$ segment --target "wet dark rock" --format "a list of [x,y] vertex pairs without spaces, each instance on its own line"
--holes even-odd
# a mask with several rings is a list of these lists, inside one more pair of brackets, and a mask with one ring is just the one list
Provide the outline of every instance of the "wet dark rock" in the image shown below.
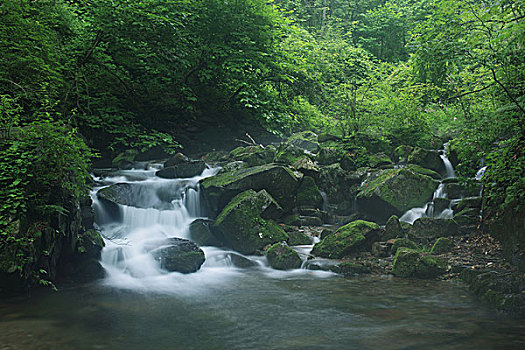
[[404,236],[405,234],[404,230],[402,229],[401,224],[397,215],[392,215],[388,220],[386,223],[384,232],[382,238],[382,240],[388,241],[387,240],[393,239]]
[[112,167],[119,169],[131,169],[135,160],[136,155],[137,156],[138,152],[137,150],[129,149],[117,155],[112,161]]
[[301,159],[305,157],[311,157],[305,150],[294,145],[290,143],[284,142],[279,145],[274,160],[275,163],[291,166]]
[[292,167],[306,176],[313,177],[311,178],[318,179],[320,174],[320,169],[310,158],[305,156],[299,159],[294,163],[293,162]]
[[239,147],[235,149],[230,152],[230,158],[238,161],[242,161],[249,166],[256,166],[265,164],[272,163],[276,153],[276,150],[274,146],[249,146],[245,147]]
[[454,245],[453,241],[448,238],[444,237],[439,237],[436,241],[432,247],[430,253],[434,255],[438,255],[447,253],[451,251],[454,246]]
[[395,276],[402,277],[411,277],[425,279],[431,279],[436,278],[445,273],[446,270],[445,263],[442,259],[408,248],[399,248],[395,256],[392,268],[392,272]]
[[295,251],[284,243],[278,243],[273,245],[267,250],[266,255],[269,263],[272,268],[282,270],[287,270],[300,268],[302,264],[302,261],[297,252]]
[[297,192],[296,205],[300,207],[322,208],[323,203],[323,199],[314,179],[306,175],[302,180],[298,188]]
[[184,163],[189,163],[190,161],[190,159],[186,156],[183,154],[179,152],[169,158],[164,164],[164,168],[172,167],[173,166]]
[[417,147],[415,147],[413,151],[408,158],[408,163],[416,164],[421,166],[435,171],[443,175],[446,171],[443,161],[440,156],[438,151],[432,150],[427,150]]
[[201,160],[191,160],[191,161],[178,164],[173,166],[167,167],[156,172],[156,176],[163,178],[169,179],[182,178],[189,178],[200,175],[206,168],[206,164]]
[[345,275],[346,276],[360,274],[366,274],[371,272],[369,267],[362,264],[357,263],[353,262],[343,262],[338,264],[330,269],[333,272]]
[[195,272],[200,269],[205,260],[204,252],[193,242],[179,238],[170,238],[156,243],[158,247],[151,250],[150,253],[160,264],[161,268],[171,272],[180,272],[185,274]]
[[427,240],[434,239],[440,237],[446,237],[456,235],[459,233],[459,226],[455,220],[451,219],[447,219],[433,218],[423,217],[416,220],[410,228],[409,231],[409,238],[416,240]]
[[290,230],[292,231],[287,231],[288,237],[288,245],[292,246],[301,245],[308,245],[312,243],[312,239],[307,235],[303,232],[296,230]]
[[189,231],[191,240],[199,245],[204,246],[222,246],[221,241],[214,234],[210,228],[213,224],[213,221],[206,219],[195,219],[189,226]]
[[288,138],[288,142],[295,146],[306,150],[312,153],[317,153],[319,149],[318,136],[314,133],[310,131],[303,131],[305,132],[296,133]]
[[407,238],[399,238],[394,240],[393,239],[393,244],[391,248],[391,255],[395,255],[398,249],[403,248],[408,248],[412,249],[417,250],[419,249],[418,245],[414,242]]
[[449,207],[451,202],[449,199],[445,198],[434,198],[433,200],[434,210],[434,214],[440,213],[442,212]]
[[317,155],[317,162],[321,165],[330,165],[336,163],[337,163],[342,160],[344,155],[344,151],[342,149],[333,147],[324,147],[324,146],[319,149],[319,151]]

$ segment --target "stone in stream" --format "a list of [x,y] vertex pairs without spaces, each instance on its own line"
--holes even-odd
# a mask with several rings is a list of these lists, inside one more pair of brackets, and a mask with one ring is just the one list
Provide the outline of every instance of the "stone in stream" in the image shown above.
[[373,242],[378,241],[380,236],[381,229],[376,223],[360,220],[356,220],[340,228],[332,234],[325,237],[313,247],[311,254],[322,257],[336,259],[345,257],[358,252],[366,250],[371,248]]
[[190,159],[186,156],[183,154],[179,152],[180,153],[177,153],[168,159],[164,164],[164,168],[166,168],[180,164],[190,162]]
[[391,248],[391,255],[395,255],[398,249],[403,248],[408,248],[416,250],[419,249],[416,243],[406,238],[397,238],[399,239],[395,239]]
[[272,268],[282,270],[287,270],[300,268],[302,264],[302,261],[297,252],[288,246],[284,243],[276,243],[269,248],[266,253],[267,258],[269,263]]
[[292,230],[287,232],[288,236],[289,236],[288,241],[287,241],[290,246],[303,245],[308,245],[312,243],[312,239],[307,235],[303,232],[295,230]]
[[430,177],[425,175],[420,174],[408,168],[403,168],[399,169],[389,169],[380,171],[376,173],[363,183],[357,196],[357,204],[360,212],[364,214],[371,219],[381,222],[385,222],[392,214],[401,215],[409,209],[414,208],[421,207],[433,198],[432,196],[439,183]]
[[210,227],[213,223],[213,221],[206,219],[195,219],[189,226],[190,239],[199,245],[204,246],[220,246],[222,245],[219,239],[215,236]]
[[443,161],[440,156],[438,151],[434,150],[429,150],[423,149],[419,147],[415,147],[413,151],[408,158],[408,163],[416,164],[421,166],[435,171],[441,174],[445,174],[446,170]]
[[205,198],[213,211],[219,213],[233,197],[240,193],[249,189],[256,191],[264,189],[269,193],[282,208],[286,212],[290,212],[295,205],[296,194],[299,182],[294,173],[288,168],[273,163],[264,165],[225,172],[220,173],[215,176],[204,179],[201,183],[201,187]]
[[169,238],[167,239],[156,243],[157,247],[151,250],[150,254],[160,263],[160,267],[171,272],[191,273],[198,271],[205,260],[204,253],[195,243],[185,239],[177,238]]
[[401,248],[397,250],[392,267],[392,272],[395,276],[402,277],[412,277],[424,279],[433,279],[445,273],[445,262],[441,259],[413,249],[405,248]]
[[155,175],[159,177],[168,179],[183,178],[189,178],[200,175],[206,168],[205,162],[201,160],[190,160],[192,161],[177,164],[157,171]]
[[213,227],[223,238],[226,244],[235,250],[243,254],[253,254],[261,251],[266,246],[277,242],[286,241],[288,237],[282,228],[273,221],[264,219],[261,215],[270,207],[274,204],[268,201],[269,195],[264,191],[257,193],[252,190],[247,190],[234,197],[223,210],[217,218]]

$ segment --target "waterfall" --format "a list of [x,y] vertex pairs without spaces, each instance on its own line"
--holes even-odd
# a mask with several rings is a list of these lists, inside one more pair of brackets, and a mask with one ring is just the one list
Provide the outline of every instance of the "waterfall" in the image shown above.
[[[436,212],[434,203],[437,198],[448,198],[445,189],[445,184],[441,181],[434,193],[432,200],[420,208],[413,208],[407,211],[400,217],[400,221],[406,222],[412,224],[419,218],[424,217],[446,218],[447,219],[453,217],[453,211],[450,206],[439,212]],[[440,155],[446,170],[446,178],[456,178],[455,173],[452,165],[446,154],[448,143],[444,143],[444,148],[440,151]]]

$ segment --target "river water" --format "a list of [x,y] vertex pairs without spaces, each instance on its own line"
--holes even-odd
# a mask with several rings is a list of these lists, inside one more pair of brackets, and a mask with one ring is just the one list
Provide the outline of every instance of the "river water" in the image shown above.
[[[203,247],[207,260],[198,272],[186,275],[162,270],[144,248],[152,241],[174,236],[188,238],[188,225],[192,220],[205,214],[200,202],[198,180],[215,173],[215,169],[208,169],[200,176],[189,179],[166,180],[154,177],[155,168],[125,172],[103,179],[103,186],[124,182],[133,185],[134,206],[119,206],[119,219],[114,219],[96,198],[97,187],[93,193],[98,223],[106,239],[106,247],[102,253],[102,262],[108,275],[105,279],[83,286],[61,287],[58,292],[41,291],[30,299],[9,299],[0,301],[0,349],[239,349],[525,349],[525,327],[522,321],[498,314],[480,303],[457,281],[423,281],[380,276],[345,278],[332,273],[302,269],[281,271],[270,269],[264,257],[247,257],[257,263],[255,267],[244,269],[234,267],[228,258],[229,250],[215,247]],[[303,255],[310,250],[311,246],[295,247]]]

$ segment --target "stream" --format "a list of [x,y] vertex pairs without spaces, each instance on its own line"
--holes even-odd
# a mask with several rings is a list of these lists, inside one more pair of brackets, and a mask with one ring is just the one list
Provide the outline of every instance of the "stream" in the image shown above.
[[[478,302],[461,283],[450,281],[423,281],[380,276],[345,278],[333,273],[303,269],[280,271],[269,268],[265,257],[255,256],[243,257],[254,262],[253,267],[243,269],[233,266],[228,248],[202,247],[207,259],[197,273],[184,274],[162,270],[146,248],[153,241],[174,237],[189,238],[188,226],[195,218],[206,217],[200,198],[198,182],[203,178],[215,174],[218,169],[206,169],[202,175],[193,178],[166,180],[154,176],[158,166],[154,165],[145,170],[123,171],[100,180],[101,185],[92,192],[97,223],[107,241],[101,259],[107,274],[106,279],[87,285],[61,288],[58,292],[40,291],[30,299],[10,299],[0,301],[0,349],[328,349],[512,349],[525,348],[525,326],[520,322],[499,314]],[[100,188],[116,183],[133,184],[134,206],[119,205],[118,213],[108,211],[95,195]],[[313,245],[294,247],[305,258]]]

